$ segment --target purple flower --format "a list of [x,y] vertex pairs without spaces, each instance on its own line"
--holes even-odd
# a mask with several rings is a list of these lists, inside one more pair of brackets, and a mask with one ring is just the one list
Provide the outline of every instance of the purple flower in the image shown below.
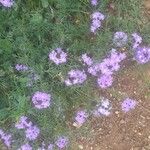
[[4,131],[0,129],[0,138],[4,143],[7,147],[10,147],[12,142],[12,136],[9,134],[4,133]]
[[97,80],[98,86],[104,89],[105,89],[111,86],[113,82],[113,77],[110,75],[101,75]]
[[67,147],[67,146],[69,142],[68,138],[64,136],[62,136],[58,138],[55,143],[58,147],[58,148],[62,149],[66,147]]
[[83,110],[82,111],[78,111],[75,118],[75,122],[80,125],[82,125],[86,120],[88,116],[87,112]]
[[113,74],[114,71],[118,71],[120,69],[120,65],[116,62],[116,60],[108,58],[107,58],[103,60],[101,64],[101,70],[102,74],[109,75]]
[[54,145],[53,144],[49,144],[48,146],[48,150],[53,150],[54,149]]
[[120,63],[122,61],[127,57],[125,53],[118,53],[116,49],[112,49],[110,55],[110,59],[114,60],[116,63]]
[[137,103],[136,101],[129,98],[126,98],[122,103],[121,105],[122,111],[126,112],[125,113],[131,110],[132,109],[134,109]]
[[13,0],[0,0],[0,3],[5,7],[11,7],[13,4],[14,3]]
[[133,49],[136,49],[142,42],[142,37],[137,34],[138,33],[133,33],[132,35],[134,43],[133,41]]
[[20,149],[18,150],[32,150],[32,147],[27,143],[23,145],[22,145]]
[[144,47],[146,46],[142,47],[139,47],[135,49],[135,59],[136,59],[138,63],[143,64],[144,64],[150,61],[150,48],[148,47]]
[[103,21],[105,18],[105,17],[102,13],[97,11],[98,12],[94,12],[91,16],[92,19],[95,20]]
[[56,48],[56,49],[50,52],[49,55],[49,60],[53,61],[56,65],[58,65],[66,62],[67,60],[67,54],[60,48]]
[[89,56],[85,53],[86,54],[82,54],[82,57],[81,55],[82,60],[84,63],[84,65],[91,66],[93,63],[93,61],[90,56]]
[[26,133],[26,138],[30,140],[34,140],[39,136],[40,132],[39,128],[35,126],[33,126],[29,127],[27,130],[26,128],[25,135]]
[[126,33],[119,31],[121,32],[116,32],[114,35],[113,42],[117,47],[121,47],[125,45],[127,43],[128,37]]
[[89,71],[87,72],[94,76],[96,76],[100,74],[101,74],[101,63],[97,63],[89,67],[87,71]]
[[29,69],[28,66],[27,66],[23,64],[16,64],[15,69],[18,71],[27,71]]
[[94,12],[91,16],[92,21],[90,22],[92,22],[91,25],[91,32],[96,33],[97,29],[101,27],[101,20],[102,22],[105,18],[105,17],[102,13],[98,12]]
[[37,91],[38,92],[35,92],[32,98],[32,101],[36,108],[41,109],[49,107],[51,102],[51,95],[46,93]]
[[98,0],[91,0],[91,5],[96,6],[98,4]]
[[100,105],[99,103],[96,107],[96,111],[95,109],[93,113],[94,115],[94,116],[98,117],[102,115],[106,116],[110,115],[110,112],[112,108],[110,101],[107,99],[105,99],[103,98],[100,103]]
[[65,80],[65,84],[68,86],[79,84],[82,84],[87,78],[87,76],[84,71],[76,70],[72,70],[68,72],[68,78]]
[[29,120],[26,116],[22,116],[22,118],[21,116],[19,120],[15,125],[15,127],[18,129],[23,129],[28,128],[32,126],[32,122],[30,121]]

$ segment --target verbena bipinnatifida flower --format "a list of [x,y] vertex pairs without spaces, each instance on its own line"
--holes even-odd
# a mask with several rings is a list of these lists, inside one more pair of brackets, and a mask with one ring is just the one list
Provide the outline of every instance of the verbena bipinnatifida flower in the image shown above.
[[28,128],[27,128],[25,132],[26,136],[27,139],[32,141],[33,140],[37,139],[37,137],[38,137],[40,133],[40,129],[36,126],[34,126],[36,125],[32,126]]
[[133,109],[134,109],[137,104],[138,103],[134,100],[129,98],[126,98],[122,103],[121,105],[122,111],[126,113],[127,112]]
[[102,115],[106,116],[110,115],[112,107],[112,106],[109,100],[104,98],[103,97],[100,103],[96,105],[96,109],[93,111],[93,115],[97,117],[102,116],[104,116]]
[[91,0],[91,5],[96,6],[97,6],[98,2],[98,0]]
[[134,33],[132,34],[133,40],[133,49],[136,49],[142,42],[142,37],[137,34],[138,33]]
[[126,33],[120,31],[115,33],[113,38],[113,42],[117,47],[121,47],[127,44],[128,37]]
[[12,136],[9,134],[4,133],[4,131],[0,129],[0,138],[8,148],[10,148],[12,141]]
[[87,112],[84,110],[80,110],[82,111],[78,111],[76,114],[75,118],[75,122],[80,125],[82,125],[86,120],[88,116]]
[[112,49],[110,53],[110,56],[102,60],[102,62],[94,64],[88,68],[88,73],[89,73],[94,76],[100,76],[101,74],[106,75],[110,75],[114,73],[114,72],[119,70],[120,68],[120,64],[118,64],[126,58],[126,54],[124,53],[120,53],[118,52],[114,49]]
[[41,109],[49,107],[51,103],[51,95],[46,93],[37,91],[38,92],[35,92],[32,98],[32,101],[35,107],[39,109]]
[[19,71],[27,71],[29,69],[28,66],[27,66],[23,64],[16,64],[15,67],[16,70]]
[[79,84],[82,84],[87,78],[87,76],[84,71],[83,71],[76,69],[77,70],[72,70],[68,72],[68,76],[66,80],[65,79],[65,84],[68,86]]
[[135,57],[136,61],[140,64],[144,64],[148,62],[150,62],[150,47],[146,47],[144,46],[142,47],[138,47],[136,48],[134,54],[135,52]]
[[113,81],[113,77],[110,75],[106,75],[104,74],[100,76],[100,78],[99,76],[97,80],[98,86],[102,88],[103,89],[105,89],[111,86],[112,86]]
[[60,136],[56,141],[55,143],[58,147],[58,148],[62,149],[66,147],[67,147],[68,143],[69,143],[69,139],[68,138],[64,136]]
[[50,52],[49,55],[49,60],[53,61],[56,65],[58,65],[66,62],[67,60],[67,53],[66,53],[60,48],[56,48],[56,49]]
[[53,144],[49,144],[48,146],[48,150],[53,150],[54,149],[54,145]]
[[83,65],[91,66],[93,63],[93,61],[91,57],[87,55],[89,54],[86,53],[84,54],[82,54],[81,58],[83,63],[85,64]]
[[22,145],[18,150],[32,150],[32,148],[27,142],[26,144]]
[[30,121],[29,120],[26,116],[22,116],[22,118],[21,116],[19,120],[15,125],[15,127],[18,129],[24,129],[28,128],[32,126],[32,122]]
[[14,3],[13,0],[0,0],[0,3],[5,7],[11,7],[13,4]]
[[92,19],[91,24],[91,32],[96,33],[96,32],[101,26],[101,20],[102,22],[105,18],[105,17],[102,13],[97,11],[98,12],[94,12],[91,16],[91,21]]

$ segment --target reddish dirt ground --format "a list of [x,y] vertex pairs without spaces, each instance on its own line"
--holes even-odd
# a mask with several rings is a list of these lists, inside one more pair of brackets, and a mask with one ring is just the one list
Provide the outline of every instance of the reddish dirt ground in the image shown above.
[[[89,122],[83,129],[85,133],[79,136],[76,141],[77,143],[74,145],[73,150],[78,150],[82,149],[85,150],[150,150],[150,65],[143,67],[131,65],[129,68],[125,68],[123,72],[117,76],[117,80],[115,84],[112,89],[105,92],[100,91],[100,95],[104,96],[110,99],[113,105],[113,109],[112,113],[109,117],[101,118],[92,118]],[[135,109],[125,114],[121,110],[120,106],[122,98],[127,96],[131,98],[137,100],[138,104]]]

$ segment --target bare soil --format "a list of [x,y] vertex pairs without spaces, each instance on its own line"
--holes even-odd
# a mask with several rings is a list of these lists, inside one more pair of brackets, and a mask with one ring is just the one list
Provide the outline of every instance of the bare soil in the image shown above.
[[[100,91],[100,95],[104,96],[110,99],[113,105],[113,109],[112,113],[109,117],[99,118],[92,118],[84,128],[83,126],[83,130],[85,130],[85,133],[78,136],[72,150],[81,150],[79,149],[88,150],[150,150],[150,64],[144,66],[128,65],[131,67],[125,67],[121,73],[117,76],[115,84],[111,89],[105,92]],[[129,97],[135,99],[138,103],[135,109],[127,113],[123,113],[121,110],[121,102],[123,97]]]

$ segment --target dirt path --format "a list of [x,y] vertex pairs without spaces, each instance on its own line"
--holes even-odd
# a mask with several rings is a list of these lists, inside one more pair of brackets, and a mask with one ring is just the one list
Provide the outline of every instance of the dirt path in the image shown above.
[[[100,95],[104,96],[111,100],[113,105],[113,109],[112,113],[109,117],[101,118],[92,118],[88,125],[83,126],[84,133],[79,136],[76,140],[74,147],[73,145],[73,150],[77,150],[81,149],[86,150],[150,150],[150,65],[142,66],[134,66],[134,65],[129,68],[125,69],[117,78],[116,82],[112,89],[104,93],[100,91]],[[126,114],[121,111],[120,103],[122,97],[128,96],[139,102],[135,109]]]

